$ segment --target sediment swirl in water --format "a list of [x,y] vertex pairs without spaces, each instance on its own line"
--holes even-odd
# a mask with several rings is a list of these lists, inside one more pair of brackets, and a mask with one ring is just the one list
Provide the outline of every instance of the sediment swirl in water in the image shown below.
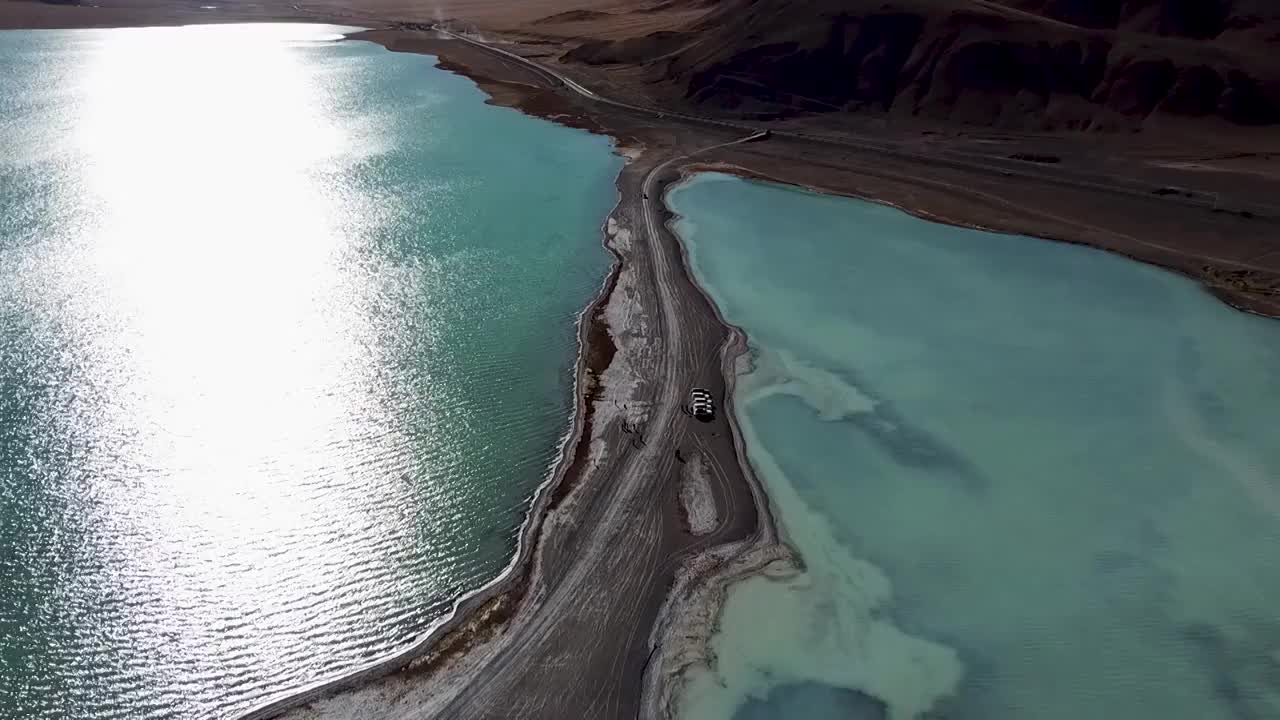
[[1280,585],[1280,453],[1273,415],[1280,402],[1280,323],[1235,312],[1183,278],[1094,250],[927,223],[886,207],[707,174],[672,193],[695,273],[728,319],[747,331],[754,364],[736,387],[747,452],[806,568],[787,577],[749,579],[731,593],[713,647],[717,664],[695,675],[685,694],[682,717],[693,720],[799,717],[1106,718],[1254,720],[1280,712],[1280,618],[1274,609]]

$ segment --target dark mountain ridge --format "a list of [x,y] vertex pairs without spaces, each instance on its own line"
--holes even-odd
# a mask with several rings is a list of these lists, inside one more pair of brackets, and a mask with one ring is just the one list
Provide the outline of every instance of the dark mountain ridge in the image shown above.
[[640,65],[655,93],[711,111],[761,116],[784,116],[797,113],[878,112],[1005,128],[1035,130],[1133,130],[1162,119],[1214,121],[1249,126],[1280,124],[1280,3],[1269,0],[842,0],[724,0],[690,27],[622,40],[587,42],[568,54],[568,59],[593,64]]

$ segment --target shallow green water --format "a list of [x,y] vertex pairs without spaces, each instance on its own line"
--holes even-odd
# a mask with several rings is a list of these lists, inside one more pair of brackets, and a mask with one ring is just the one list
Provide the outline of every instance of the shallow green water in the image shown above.
[[1258,719],[1280,717],[1280,385],[1280,323],[1233,312],[1181,277],[1084,248],[930,224],[882,206],[705,174],[671,195],[696,273],[730,321],[743,327],[751,339],[754,365],[741,379],[737,397],[751,462],[759,469],[806,571],[782,581],[752,579],[734,589],[714,645],[719,664],[690,681],[681,711],[686,720],[799,718],[1040,718]]
[[338,42],[337,28],[278,25],[0,34],[0,428],[0,718],[189,718],[227,715],[277,692],[356,665],[411,642],[462,592],[498,574],[514,551],[515,532],[567,426],[576,315],[598,289],[609,263],[598,229],[615,198],[613,179],[620,165],[606,140],[492,107],[470,81],[435,69],[430,58],[389,53],[371,44]]

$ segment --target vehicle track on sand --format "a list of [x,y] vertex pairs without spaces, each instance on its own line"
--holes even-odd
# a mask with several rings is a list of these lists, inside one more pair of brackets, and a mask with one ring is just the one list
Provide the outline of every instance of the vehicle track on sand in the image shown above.
[[[692,151],[649,150],[624,167],[617,180],[621,199],[605,223],[606,242],[619,260],[614,272],[629,279],[616,284],[599,317],[609,319],[608,305],[616,301],[626,308],[610,327],[621,398],[589,392],[611,374],[580,378],[576,386],[599,411],[590,413],[590,433],[561,462],[579,468],[566,494],[550,488],[534,504],[529,550],[499,592],[516,587],[509,614],[496,624],[473,625],[468,614],[496,595],[477,595],[451,623],[475,635],[462,652],[452,651],[442,663],[409,664],[432,654],[438,635],[420,641],[412,656],[401,654],[356,677],[337,678],[271,702],[248,714],[255,720],[284,715],[292,720],[368,720],[531,718],[632,718],[642,712],[646,671],[655,656],[655,630],[678,571],[692,555],[714,548],[736,549],[762,537],[763,496],[744,474],[723,371],[727,348],[738,351],[737,334],[723,324],[716,311],[686,271],[684,251],[665,225],[669,215],[660,193],[697,155],[748,140],[743,137]],[[712,533],[694,537],[679,513],[681,470],[676,451],[681,445],[705,455],[715,471],[711,487],[719,521]],[[681,411],[689,388],[708,387],[726,409],[710,423],[694,422]],[[593,332],[583,325],[580,338]]]
[[[707,301],[685,272],[683,252],[664,224],[667,213],[660,191],[663,180],[699,154],[746,141],[745,137],[644,164],[643,159],[622,172],[623,199],[611,220],[631,230],[631,241],[621,260],[648,295],[642,303],[654,331],[642,360],[634,357],[649,417],[635,432],[640,442],[610,442],[608,463],[582,488],[572,513],[575,527],[567,538],[556,524],[546,526],[547,551],[538,555],[525,604],[511,621],[497,652],[474,671],[465,688],[431,716],[444,718],[551,717],[632,718],[639,712],[642,675],[651,653],[651,626],[681,559],[704,548],[751,535],[758,519],[750,490],[742,480],[731,478],[727,469],[739,467],[726,417],[691,427],[691,419],[681,411],[688,388],[698,384],[724,390],[718,358],[727,335]],[[681,472],[674,450],[691,435],[698,452],[706,454],[714,470],[718,522],[715,532],[696,539],[685,530],[676,510]]]

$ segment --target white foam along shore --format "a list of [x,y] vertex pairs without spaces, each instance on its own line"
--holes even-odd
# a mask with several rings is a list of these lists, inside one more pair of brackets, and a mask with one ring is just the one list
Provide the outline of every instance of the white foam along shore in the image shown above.
[[[769,496],[747,452],[747,442],[756,447],[754,432],[735,409],[737,384],[747,374],[756,370],[757,359],[748,352],[746,332],[728,322],[693,270],[685,240],[671,227],[681,219],[670,206],[669,197],[709,169],[705,164],[691,163],[680,169],[680,180],[669,187],[663,198],[669,217],[667,227],[681,248],[685,270],[691,285],[704,295],[720,321],[731,333],[721,356],[725,387],[725,410],[733,430],[736,452],[743,476],[755,496],[762,516],[757,533],[741,541],[714,547],[694,555],[681,565],[650,637],[656,652],[644,679],[643,718],[675,720],[690,682],[700,675],[703,682],[714,676],[719,662],[712,641],[725,619],[730,593],[734,586],[754,578],[767,581],[785,595],[794,584],[809,585],[806,565],[777,515],[777,500]],[[831,412],[823,398],[794,387],[780,388],[764,377],[754,379],[747,393],[752,401],[777,392],[801,392],[820,414]],[[838,404],[859,407],[864,399],[851,390],[838,394]],[[932,699],[945,694],[954,682],[954,673],[943,672],[943,688]],[[833,685],[858,686],[843,676],[833,679]],[[779,477],[780,469],[768,466],[760,471]],[[954,670],[954,662],[944,653],[942,665]],[[784,499],[790,501],[790,485],[783,484]]]
[[751,366],[745,332],[727,321],[693,271],[688,249],[672,226],[681,219],[670,206],[669,197],[698,175],[700,164],[692,161],[678,168],[679,180],[665,188],[662,199],[667,218],[664,226],[680,248],[683,269],[692,287],[702,294],[720,324],[730,331],[721,353],[721,371],[725,384],[722,412],[729,422],[740,470],[752,493],[760,517],[754,534],[737,542],[719,545],[689,556],[676,570],[675,579],[651,631],[651,643],[656,650],[643,679],[642,718],[675,720],[687,675],[694,669],[711,667],[716,661],[710,646],[731,586],[753,576],[790,577],[798,573],[802,563],[782,537],[783,528],[775,524],[769,498],[749,462],[735,408],[735,389],[738,377]]

